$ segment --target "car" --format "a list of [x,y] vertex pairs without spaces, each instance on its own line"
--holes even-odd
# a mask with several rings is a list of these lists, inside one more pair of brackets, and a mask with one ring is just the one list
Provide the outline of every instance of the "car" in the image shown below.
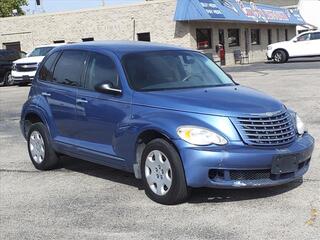
[[23,106],[20,123],[22,133],[26,139],[29,155],[34,166],[40,170],[50,170],[59,166],[59,156],[66,155],[133,173],[137,179],[141,179],[147,196],[160,204],[176,204],[186,201],[192,188],[204,187],[221,188],[248,188],[272,186],[288,183],[302,177],[308,170],[314,146],[314,139],[307,131],[300,117],[281,102],[258,91],[237,84],[218,66],[203,54],[196,51],[178,47],[153,43],[112,41],[106,42],[82,43],[55,48],[42,62],[37,72],[27,100]]
[[12,82],[11,72],[12,66],[14,61],[21,58],[25,56],[25,53],[20,51],[9,49],[0,49],[0,83],[5,86],[12,85],[13,81]]
[[300,34],[288,41],[285,41],[272,44],[267,46],[267,56],[268,60],[272,60],[276,63],[282,63],[286,62],[291,58],[296,58],[315,57],[320,56],[320,31],[308,31]]
[[12,80],[14,84],[17,84],[22,86],[31,83],[35,75],[38,66],[41,62],[47,53],[51,51],[55,47],[63,45],[64,44],[53,44],[49,45],[44,45],[36,47],[35,49],[24,58],[19,59],[13,62],[13,66],[11,74]]

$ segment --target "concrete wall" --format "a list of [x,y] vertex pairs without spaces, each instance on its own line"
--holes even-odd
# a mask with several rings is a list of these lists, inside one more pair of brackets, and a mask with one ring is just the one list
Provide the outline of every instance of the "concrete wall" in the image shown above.
[[[134,19],[135,21],[135,33],[150,32],[152,42],[168,43],[191,48],[196,49],[196,28],[212,28],[212,44],[213,48],[203,52],[215,53],[215,45],[218,44],[218,29],[225,29],[226,56],[227,65],[234,64],[233,55],[233,51],[237,49],[245,50],[245,39],[244,34],[246,27],[250,32],[250,28],[257,28],[261,29],[261,45],[255,46],[249,46],[251,62],[265,60],[265,54],[267,46],[267,29],[271,28],[273,32],[273,42],[276,42],[276,29],[280,28],[280,40],[284,40],[284,28],[288,29],[290,39],[295,33],[295,26],[287,26],[264,24],[224,23],[222,22],[177,22],[173,21],[176,4],[176,0],[162,0],[158,1],[152,1],[141,4],[119,7],[107,7],[88,10],[49,14],[41,14],[28,16],[4,18],[0,18],[0,48],[4,43],[13,42],[21,42],[21,49],[26,52],[30,51],[36,46],[46,44],[50,44],[57,40],[64,40],[67,42],[79,42],[83,38],[94,37],[95,40],[132,40],[134,35],[133,31]],[[240,47],[235,47],[229,48],[227,36],[228,28],[239,28],[241,33],[240,40]]]

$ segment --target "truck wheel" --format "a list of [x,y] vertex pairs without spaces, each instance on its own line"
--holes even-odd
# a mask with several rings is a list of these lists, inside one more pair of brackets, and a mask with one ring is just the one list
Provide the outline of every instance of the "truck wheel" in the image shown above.
[[162,139],[155,139],[148,143],[145,148],[142,155],[141,164],[142,179],[146,194],[152,200],[159,203],[168,205],[180,203],[186,200],[189,194],[185,178],[182,162],[179,155],[173,146],[168,142]]
[[59,158],[53,148],[50,140],[48,131],[43,123],[39,122],[32,125],[31,126],[28,132],[27,138],[29,155],[33,164],[37,169],[42,170],[49,170],[53,169],[57,167]]
[[4,86],[9,86],[13,85],[13,79],[11,75],[11,72],[7,72],[6,74],[5,72],[4,79]]
[[276,50],[274,54],[273,53],[273,58],[276,63],[283,63],[287,61],[288,60],[287,53],[286,55],[285,51],[281,50]]

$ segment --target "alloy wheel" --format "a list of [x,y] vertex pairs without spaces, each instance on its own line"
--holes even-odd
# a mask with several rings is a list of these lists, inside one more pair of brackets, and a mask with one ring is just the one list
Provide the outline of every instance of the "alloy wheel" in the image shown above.
[[158,150],[152,150],[148,155],[145,164],[145,174],[147,182],[151,190],[156,194],[160,196],[164,195],[169,191],[172,184],[172,172],[171,165],[168,158],[167,157],[164,153]]
[[38,131],[33,131],[30,136],[29,145],[31,155],[34,161],[39,164],[43,162],[45,155],[45,148],[44,141],[41,135]]

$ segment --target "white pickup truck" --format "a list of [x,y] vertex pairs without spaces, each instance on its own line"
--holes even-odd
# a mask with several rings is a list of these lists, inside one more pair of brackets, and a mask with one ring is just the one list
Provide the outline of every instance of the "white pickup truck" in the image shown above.
[[318,30],[316,31],[312,31],[304,32],[296,36],[290,40],[276,43],[269,45],[267,49],[267,58],[277,63],[282,63],[286,62],[290,58],[309,57],[313,57],[320,56],[320,31]]
[[22,85],[26,85],[30,83],[33,79],[36,73],[37,68],[47,53],[49,52],[55,47],[62,45],[63,44],[52,44],[50,45],[45,45],[36,47],[33,51],[28,54],[26,58],[22,58],[15,61],[13,63],[11,74],[12,79],[14,84]]

